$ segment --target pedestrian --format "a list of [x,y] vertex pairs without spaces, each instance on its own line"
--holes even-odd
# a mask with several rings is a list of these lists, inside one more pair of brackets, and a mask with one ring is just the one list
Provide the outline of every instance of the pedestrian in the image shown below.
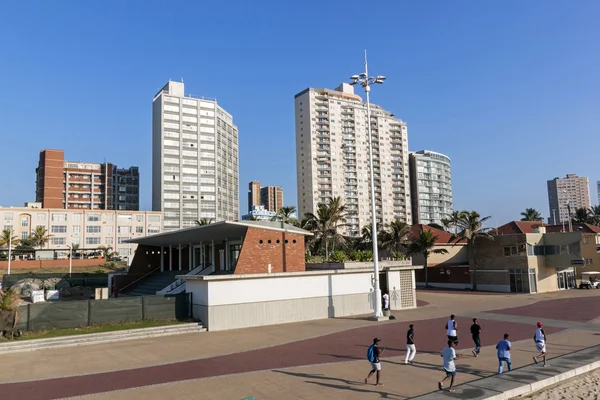
[[457,355],[455,351],[456,341],[449,339],[448,342],[448,346],[442,351],[441,356],[443,359],[443,368],[446,374],[443,380],[438,383],[439,390],[443,390],[443,385],[446,380],[450,378],[451,379],[448,391],[452,392],[455,391],[453,387],[454,381],[456,374],[456,369],[454,361],[462,357],[462,355]]
[[537,328],[535,334],[533,338],[535,342],[537,351],[541,353],[533,357],[534,364],[538,364],[538,359],[541,358],[543,359],[543,366],[545,367],[549,365],[546,362],[547,357],[546,346],[546,336],[543,329],[543,323],[538,321]]
[[504,363],[508,364],[507,365],[508,371],[512,371],[511,355],[510,354],[511,347],[511,343],[508,339],[510,334],[504,334],[504,339],[498,342],[496,347],[497,351],[498,362],[499,360],[498,374],[502,374],[503,370]]
[[384,310],[389,310],[389,301],[390,299],[389,294],[385,293],[382,297],[383,297],[383,306]]
[[475,344],[475,348],[472,352],[474,356],[474,357],[478,357],[479,352],[480,354],[481,344],[480,339],[481,327],[478,323],[478,322],[477,318],[473,318],[473,323],[470,328],[471,334],[472,334],[472,338]]
[[457,324],[455,320],[455,316],[451,314],[450,318],[445,327],[447,331],[447,334],[448,340],[452,340],[456,342],[457,345],[458,343],[457,330]]
[[407,349],[406,353],[405,364],[412,364],[412,360],[414,359],[416,353],[416,349],[414,341],[414,326],[415,325],[411,324],[409,325],[409,329],[407,332]]
[[384,386],[380,382],[381,370],[381,366],[379,356],[384,352],[385,348],[381,349],[379,348],[378,344],[382,340],[378,338],[373,338],[373,344],[368,348],[367,357],[371,365],[371,371],[365,379],[365,384],[367,384],[370,377],[376,372],[376,382],[375,386]]

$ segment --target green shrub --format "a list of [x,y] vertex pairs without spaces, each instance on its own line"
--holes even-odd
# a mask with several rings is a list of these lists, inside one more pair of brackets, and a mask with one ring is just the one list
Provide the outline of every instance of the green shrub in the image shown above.
[[347,254],[345,252],[341,251],[337,251],[330,255],[330,257],[329,261],[334,262],[342,263],[346,261],[348,258]]

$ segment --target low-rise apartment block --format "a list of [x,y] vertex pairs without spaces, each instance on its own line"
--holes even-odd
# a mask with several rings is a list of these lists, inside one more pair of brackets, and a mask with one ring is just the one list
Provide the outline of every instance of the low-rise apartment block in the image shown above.
[[124,241],[162,232],[162,217],[160,212],[115,210],[96,210],[49,208],[42,208],[40,203],[26,203],[25,207],[0,207],[0,223],[3,230],[12,230],[14,235],[21,239],[28,239],[39,225],[44,227],[50,236],[50,241],[42,248],[50,250],[64,250],[67,254],[69,246],[77,245],[81,251],[88,250],[94,250],[101,246],[110,246],[123,257],[132,256],[138,246]]

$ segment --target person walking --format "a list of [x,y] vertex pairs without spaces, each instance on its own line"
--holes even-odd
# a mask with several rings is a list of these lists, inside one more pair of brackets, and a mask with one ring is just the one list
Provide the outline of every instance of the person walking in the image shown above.
[[443,368],[446,375],[442,381],[438,382],[438,387],[440,391],[444,389],[443,385],[446,380],[450,379],[450,384],[447,390],[451,392],[455,391],[453,387],[454,381],[456,374],[456,367],[454,361],[462,357],[462,355],[457,355],[455,351],[456,341],[449,339],[448,342],[448,346],[442,351],[441,356],[443,359]]
[[533,357],[534,364],[538,364],[538,359],[541,358],[543,359],[543,367],[549,366],[546,361],[547,357],[546,346],[546,336],[543,329],[543,323],[538,321],[537,328],[535,334],[533,338],[535,342],[537,351],[541,353]]
[[410,323],[406,336],[407,336],[407,340],[405,364],[412,364],[412,362],[414,358],[416,353],[416,349],[414,341],[414,325]]
[[455,320],[455,316],[451,314],[449,322],[448,320],[445,327],[447,331],[447,334],[448,340],[452,340],[456,342],[457,345],[458,343],[457,330],[457,324]]
[[370,377],[376,372],[376,382],[375,386],[384,386],[380,382],[381,370],[381,366],[379,356],[384,352],[385,348],[381,349],[379,348],[378,344],[382,340],[378,338],[373,338],[373,344],[368,348],[367,357],[368,360],[371,364],[371,371],[365,379],[365,384],[367,384]]
[[508,339],[510,334],[504,334],[504,339],[498,342],[496,346],[497,352],[498,362],[499,360],[498,374],[502,374],[504,365],[505,362],[507,365],[508,371],[512,371],[511,355],[510,354],[511,347],[511,343]]
[[475,344],[475,348],[472,352],[474,357],[478,357],[479,353],[480,353],[481,345],[480,339],[481,327],[478,323],[478,322],[477,318],[473,318],[473,323],[470,328],[471,334],[472,334],[472,338]]

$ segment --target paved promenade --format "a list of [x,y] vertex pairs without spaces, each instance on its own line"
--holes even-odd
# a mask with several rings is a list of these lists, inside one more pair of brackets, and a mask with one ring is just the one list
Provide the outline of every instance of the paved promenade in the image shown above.
[[[221,399],[239,400],[253,395],[257,400],[284,399],[404,399],[434,391],[442,374],[439,353],[445,344],[445,323],[451,313],[457,314],[460,341],[459,352],[467,356],[458,362],[457,384],[493,375],[497,367],[494,346],[504,333],[510,333],[513,344],[513,363],[516,367],[530,364],[535,351],[531,338],[538,320],[544,321],[550,358],[600,344],[600,324],[593,321],[600,317],[600,291],[571,290],[552,294],[534,295],[478,294],[455,292],[418,292],[420,308],[396,313],[397,321],[377,323],[358,318],[325,320],[222,332],[211,332],[42,351],[2,355],[3,372],[0,376],[0,393],[3,400],[15,399],[44,400],[75,397],[98,399]],[[367,348],[375,336],[381,337],[387,349],[382,360],[382,388],[364,384],[363,380],[370,368],[365,359]],[[471,356],[472,345],[468,332],[472,317],[477,317],[482,327],[483,354],[477,358]],[[415,324],[417,352],[414,365],[404,365],[405,333],[409,323]]]

